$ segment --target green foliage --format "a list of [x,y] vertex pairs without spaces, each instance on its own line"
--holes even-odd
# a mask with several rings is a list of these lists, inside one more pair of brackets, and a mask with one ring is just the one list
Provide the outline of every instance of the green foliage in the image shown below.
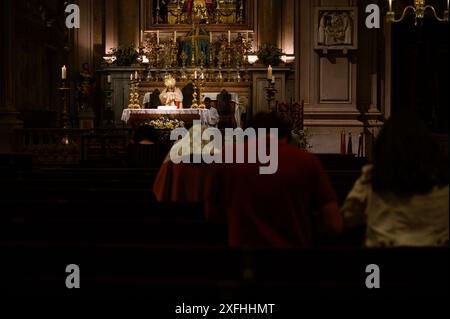
[[130,66],[135,63],[137,62],[138,54],[138,53],[133,46],[128,46],[130,47],[120,47],[111,49],[112,53],[116,58],[115,62],[113,63],[119,66]]
[[278,66],[281,62],[281,58],[283,54],[281,49],[276,46],[272,44],[263,44],[259,49],[257,53],[258,59],[266,66],[270,65],[274,66]]
[[294,129],[291,133],[291,144],[300,148],[306,149],[310,149],[312,146],[310,143],[310,136],[309,131],[305,130]]

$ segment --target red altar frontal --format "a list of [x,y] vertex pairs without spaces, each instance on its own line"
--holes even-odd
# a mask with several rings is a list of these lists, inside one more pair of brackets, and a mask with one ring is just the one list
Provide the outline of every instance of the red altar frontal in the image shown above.
[[209,110],[205,109],[178,109],[170,110],[148,109],[125,109],[122,114],[122,121],[130,125],[131,127],[136,128],[139,124],[148,119],[157,119],[161,117],[166,117],[170,119],[176,119],[180,120],[184,122],[186,127],[191,127],[194,120],[199,120],[203,124],[207,125],[209,116]]

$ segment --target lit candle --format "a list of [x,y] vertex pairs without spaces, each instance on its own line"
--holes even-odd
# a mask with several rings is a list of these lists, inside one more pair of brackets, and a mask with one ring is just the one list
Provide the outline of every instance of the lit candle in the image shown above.
[[177,42],[177,31],[174,31],[174,43]]
[[62,80],[66,80],[67,78],[67,69],[65,65],[64,65],[61,70],[61,78]]
[[160,42],[160,33],[158,29],[157,31],[157,44],[161,43]]
[[228,30],[228,42],[230,45],[231,41],[231,32],[232,31]]
[[389,11],[392,11],[392,0],[389,0]]
[[197,71],[195,71],[194,74],[194,79],[197,79]]
[[267,70],[267,78],[268,80],[272,80],[273,74],[273,70],[270,64]]
[[447,10],[449,10],[449,0],[447,0]]
[[135,76],[134,77],[137,81],[139,77],[138,71],[135,71]]
[[111,75],[108,75],[107,78],[107,82],[109,85],[110,83],[111,85],[112,79]]
[[213,36],[211,31],[210,33],[210,43],[214,42],[213,41]]
[[133,74],[131,74],[130,77],[130,81],[133,81]]

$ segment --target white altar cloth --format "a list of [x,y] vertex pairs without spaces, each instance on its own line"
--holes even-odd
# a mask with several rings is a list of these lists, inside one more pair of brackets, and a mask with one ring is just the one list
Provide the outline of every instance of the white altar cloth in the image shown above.
[[181,109],[169,110],[147,109],[124,109],[122,115],[122,121],[127,122],[129,121],[132,114],[151,114],[164,116],[165,115],[194,115],[198,114],[200,118],[202,124],[207,125],[209,121],[209,110],[205,109]]

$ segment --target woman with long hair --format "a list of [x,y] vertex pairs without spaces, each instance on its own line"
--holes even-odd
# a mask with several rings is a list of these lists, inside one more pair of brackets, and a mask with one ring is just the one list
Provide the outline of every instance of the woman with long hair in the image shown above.
[[429,133],[426,126],[418,116],[412,112],[401,112],[393,115],[384,125],[375,143],[373,163],[364,167],[361,175],[350,192],[341,210],[344,216],[346,226],[353,226],[360,225],[365,223],[367,227],[365,245],[371,247],[420,246],[443,246],[448,245],[449,227],[449,204],[448,163],[446,156]]

